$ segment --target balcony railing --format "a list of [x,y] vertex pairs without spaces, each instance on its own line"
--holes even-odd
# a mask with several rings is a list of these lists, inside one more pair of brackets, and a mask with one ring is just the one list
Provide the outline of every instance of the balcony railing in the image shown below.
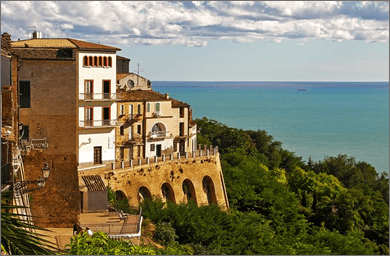
[[90,101],[101,101],[101,100],[105,101],[116,100],[116,93],[80,93],[79,99],[81,100]]
[[105,119],[107,120],[83,120],[79,121],[79,127],[89,128],[110,127],[115,127],[117,124],[117,120],[115,119],[111,120]]
[[163,138],[167,136],[168,136],[168,132],[166,131],[153,131],[155,132],[150,132],[149,135],[150,138]]

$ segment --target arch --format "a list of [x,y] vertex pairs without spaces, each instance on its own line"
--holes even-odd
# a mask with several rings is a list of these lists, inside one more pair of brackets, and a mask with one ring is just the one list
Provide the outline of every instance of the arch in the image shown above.
[[151,132],[166,131],[166,128],[164,124],[160,122],[155,122],[157,123],[154,123],[151,129]]
[[97,66],[98,59],[97,56],[94,56],[94,59],[93,66]]
[[96,65],[101,67],[102,65],[102,56],[99,56],[98,61],[98,65]]
[[176,201],[174,193],[172,186],[168,183],[164,183],[161,187],[162,198],[165,203],[168,200],[174,203],[176,203]]
[[110,57],[108,57],[108,66],[112,67],[112,58]]
[[204,192],[207,198],[208,202],[209,205],[213,203],[217,203],[217,199],[215,191],[214,183],[210,177],[209,176],[205,176],[202,181],[203,189]]
[[152,198],[151,192],[150,191],[147,187],[143,186],[141,186],[138,190],[138,200],[140,204],[144,199],[148,198]]
[[83,65],[85,66],[89,66],[89,64],[88,57],[86,56],[84,56],[83,61]]
[[91,56],[89,56],[89,66],[93,66],[93,57]]
[[103,67],[104,66],[108,66],[107,63],[107,58],[105,55],[103,59],[104,61]]
[[119,190],[118,190],[115,192],[116,196],[116,200],[118,201],[124,199],[122,198],[127,198],[127,197],[123,191]]
[[195,201],[197,204],[196,194],[195,192],[195,188],[191,180],[187,179],[185,179],[182,184],[183,193],[187,202],[191,199]]

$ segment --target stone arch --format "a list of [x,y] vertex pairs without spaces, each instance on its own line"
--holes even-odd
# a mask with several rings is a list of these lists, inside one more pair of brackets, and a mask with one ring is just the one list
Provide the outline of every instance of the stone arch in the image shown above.
[[167,183],[163,183],[161,187],[161,192],[163,201],[166,202],[168,200],[173,201],[171,202],[176,203],[176,201],[173,188],[172,187],[169,183],[165,182]]
[[196,194],[195,192],[195,188],[191,180],[187,179],[185,179],[182,184],[183,193],[186,201],[188,202],[191,199],[195,201],[196,204],[197,202]]
[[217,199],[215,189],[214,183],[212,179],[208,176],[205,176],[202,181],[203,190],[207,198],[208,204],[217,203]]
[[157,122],[153,124],[151,130],[151,132],[162,131],[166,131],[166,126],[161,122]]
[[121,190],[117,190],[116,192],[115,190],[116,200],[118,201],[124,198],[127,198],[126,194],[122,191]]
[[145,186],[141,186],[138,190],[138,199],[139,203],[140,203],[147,198],[152,198],[152,196],[150,190]]

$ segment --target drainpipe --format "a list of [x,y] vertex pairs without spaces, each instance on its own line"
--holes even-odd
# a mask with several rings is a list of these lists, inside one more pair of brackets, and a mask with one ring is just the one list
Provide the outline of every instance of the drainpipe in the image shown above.
[[143,140],[144,144],[143,148],[144,158],[146,158],[146,99],[143,103],[143,121],[142,123],[143,127],[142,131],[143,129]]

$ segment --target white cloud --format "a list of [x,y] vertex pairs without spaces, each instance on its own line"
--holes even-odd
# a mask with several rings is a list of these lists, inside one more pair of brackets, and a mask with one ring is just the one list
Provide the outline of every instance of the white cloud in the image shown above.
[[299,39],[303,42],[310,39],[321,38],[335,41],[352,40],[363,40],[367,42],[387,42],[389,37],[389,2],[383,2],[295,1],[266,1],[262,2],[254,1],[223,2],[217,1],[170,2],[160,1],[144,2],[117,2],[86,1],[68,2],[61,1],[55,2],[43,2],[1,1],[1,31],[10,33],[13,39],[18,38],[26,38],[31,32],[31,26],[51,37],[71,37],[81,39],[95,40],[109,44],[115,39],[115,44],[167,44],[193,46],[206,46],[209,39],[231,40],[238,43],[252,42],[258,40],[267,40],[275,42],[280,42],[289,38]]

